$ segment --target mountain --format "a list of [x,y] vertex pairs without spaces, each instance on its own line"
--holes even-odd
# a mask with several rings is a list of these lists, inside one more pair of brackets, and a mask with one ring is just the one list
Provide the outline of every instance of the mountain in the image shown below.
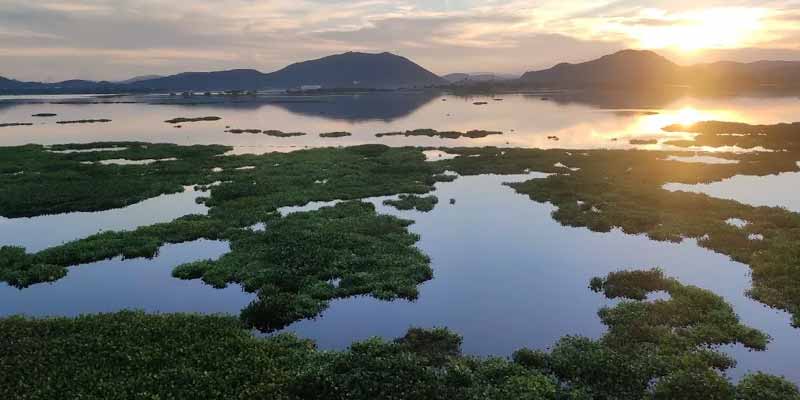
[[11,91],[33,89],[41,88],[45,84],[34,82],[25,82],[7,78],[3,77],[0,77],[0,91]]
[[721,62],[706,64],[699,64],[684,68],[685,83],[697,87],[722,88],[734,86],[761,87],[800,87],[800,62],[784,61],[758,61],[751,63]]
[[116,82],[116,83],[123,84],[129,84],[141,81],[157,79],[163,77],[160,75],[141,75],[143,76],[138,76],[125,80]]
[[578,64],[562,63],[546,70],[523,73],[520,81],[538,86],[555,87],[616,87],[649,85],[653,83],[674,83],[680,73],[681,67],[652,51],[624,50],[613,54],[604,56],[598,59]]
[[265,87],[265,74],[253,69],[234,69],[234,70],[207,72],[187,72],[174,75],[139,81],[127,85],[128,87],[141,90],[171,90],[175,91],[190,90],[198,90],[202,91],[211,90],[242,90],[261,89]]
[[267,75],[267,80],[272,87],[284,88],[305,85],[320,85],[326,88],[336,87],[375,88],[388,88],[422,86],[426,86],[446,83],[443,79],[406,58],[389,53],[372,54],[353,52],[349,52],[290,65],[285,68]]
[[406,58],[389,53],[375,54],[352,52],[292,64],[275,72],[263,73],[253,69],[241,69],[207,72],[187,72],[169,76],[145,76],[137,77],[121,82],[100,82],[73,80],[55,83],[23,82],[0,77],[0,93],[90,93],[168,91],[179,91],[190,90],[201,91],[283,89],[295,88],[307,85],[325,88],[349,88],[382,89],[419,87],[446,84],[445,80]]
[[212,72],[191,72],[136,82],[130,85],[139,89],[162,90],[235,90],[282,89],[300,87],[304,85],[320,86],[324,88],[389,88],[426,86],[446,83],[443,79],[406,58],[389,53],[371,54],[365,53],[350,52],[293,64],[272,73],[263,73],[250,69],[242,69]]
[[642,50],[625,50],[591,61],[576,64],[562,63],[546,70],[526,72],[518,81],[525,86],[556,88],[619,88],[634,87],[639,88],[660,87],[672,85],[704,89],[727,89],[750,88],[767,86],[788,87],[800,87],[800,62],[776,61],[762,61],[751,63],[721,62],[681,66],[652,51]]
[[114,90],[119,90],[120,86],[105,81],[71,80],[53,83],[31,82],[26,82],[0,77],[0,93],[26,94],[31,93],[43,93],[47,94],[54,93],[105,93]]

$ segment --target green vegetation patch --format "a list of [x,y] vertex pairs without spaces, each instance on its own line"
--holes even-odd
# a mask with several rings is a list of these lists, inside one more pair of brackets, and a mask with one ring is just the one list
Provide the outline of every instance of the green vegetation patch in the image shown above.
[[417,136],[436,137],[444,139],[455,139],[463,137],[472,138],[480,138],[492,135],[500,135],[503,133],[499,131],[475,130],[471,130],[467,132],[449,131],[438,131],[434,129],[418,129],[414,130],[408,130],[404,132],[387,132],[374,134],[376,137],[397,136],[403,136],[408,137]]
[[0,123],[0,128],[5,127],[28,126],[31,126],[35,124],[31,123]]
[[335,131],[337,132],[330,132],[320,133],[319,136],[323,138],[334,138],[350,136],[353,134],[349,132],[339,131]]
[[221,117],[215,116],[207,116],[203,117],[178,117],[171,119],[165,121],[165,123],[174,124],[190,122],[211,121],[216,121],[221,120]]
[[385,200],[383,204],[392,206],[400,210],[410,210],[414,209],[418,211],[427,212],[432,211],[438,202],[438,198],[435,196],[423,196],[400,194],[398,199],[393,199]]
[[[231,148],[223,146],[180,146],[168,144],[152,144],[133,142],[93,143],[77,145],[59,145],[48,148],[38,145],[30,145],[11,147],[0,147],[0,215],[7,217],[25,217],[74,211],[97,211],[127,206],[158,195],[181,192],[186,186],[198,183],[210,183],[217,179],[212,172],[217,161],[214,156],[220,155]],[[154,163],[150,165],[99,165],[99,161],[119,158],[134,160],[174,158],[179,160],[167,163]],[[96,149],[99,151],[81,152],[89,149]],[[22,170],[23,174],[9,175]],[[72,153],[57,153],[64,151],[77,151]]]
[[326,308],[330,299],[365,294],[384,300],[399,298],[414,299],[419,295],[416,286],[432,277],[429,259],[414,246],[419,237],[409,233],[406,228],[412,222],[385,215],[376,215],[373,204],[358,202],[344,202],[312,212],[296,213],[268,222],[264,232],[244,230],[229,235],[231,251],[215,261],[206,260],[178,266],[173,272],[173,276],[183,279],[201,279],[208,284],[220,288],[230,283],[240,283],[246,291],[258,293],[258,299],[242,311],[242,318],[248,325],[264,331],[279,329],[294,321],[315,316]]
[[280,137],[284,138],[288,137],[292,137],[303,136],[307,134],[303,132],[285,132],[278,130],[264,130],[263,133],[269,136]]
[[[739,324],[729,305],[709,292],[673,281],[656,271],[628,279],[623,272],[597,280],[609,284],[647,287],[668,286],[672,299],[653,302],[625,301],[613,308],[599,311],[610,332],[597,340],[574,336],[563,337],[549,352],[527,349],[516,350],[512,359],[463,356],[460,336],[446,329],[411,328],[403,337],[390,341],[375,338],[354,343],[344,351],[317,351],[313,343],[286,333],[261,339],[252,335],[240,321],[231,317],[184,314],[148,314],[128,311],[71,318],[34,319],[16,316],[0,320],[0,398],[18,399],[87,398],[165,398],[374,399],[574,400],[585,399],[735,399],[800,400],[797,387],[783,378],[761,373],[747,375],[735,386],[722,374],[734,361],[713,349],[723,343],[741,342],[759,350],[764,335]],[[685,317],[692,308],[699,311]]]
[[[65,276],[68,267],[113,258],[154,257],[161,246],[204,238],[230,241],[232,251],[217,261],[203,261],[177,267],[174,276],[187,279],[199,278],[216,287],[239,282],[247,291],[256,293],[259,299],[244,310],[241,316],[252,326],[264,330],[275,330],[297,320],[318,315],[333,298],[367,293],[381,299],[416,298],[416,285],[432,277],[428,259],[413,246],[418,239],[405,228],[412,222],[376,214],[373,205],[348,200],[405,193],[425,193],[431,191],[440,171],[426,160],[420,149],[395,149],[380,145],[305,150],[287,154],[223,156],[227,148],[220,146],[200,146],[148,145],[131,142],[51,147],[54,151],[95,149],[100,151],[58,154],[35,145],[3,149],[23,163],[24,176],[1,176],[9,185],[0,187],[12,195],[0,201],[9,210],[33,213],[55,209],[97,208],[113,201],[132,201],[145,195],[132,189],[140,186],[153,196],[195,182],[211,195],[197,200],[209,206],[208,215],[190,215],[171,222],[140,227],[130,231],[107,231],[30,254],[15,246],[0,247],[0,280],[21,288],[42,282],[50,282]],[[84,161],[105,159],[109,157],[139,159],[177,157],[177,161],[136,166],[84,165]],[[332,200],[346,200],[339,205],[316,211],[279,217],[278,208]],[[20,193],[30,185],[40,189],[42,204],[30,203]],[[263,222],[269,229],[256,233],[246,227]],[[25,179],[29,173],[41,172],[46,179]],[[119,190],[103,191],[104,184]],[[47,186],[62,191],[44,190]]]
[[55,123],[60,124],[77,124],[98,123],[105,123],[113,121],[110,119],[84,119],[82,120],[66,120],[58,121]]
[[704,121],[689,125],[674,124],[662,129],[669,132],[687,132],[699,134],[692,140],[675,140],[666,142],[665,144],[682,147],[701,146],[717,147],[732,146],[748,149],[759,147],[772,150],[783,150],[796,151],[800,150],[800,122],[768,125],[752,125],[743,123],[716,121]]
[[[753,392],[751,388],[733,386],[720,372],[735,366],[735,360],[717,350],[718,346],[738,343],[754,350],[764,350],[769,338],[761,332],[741,324],[732,307],[720,297],[706,290],[691,286],[686,286],[656,270],[646,271],[625,271],[613,273],[604,278],[594,278],[591,285],[594,290],[604,292],[608,298],[625,297],[640,299],[642,295],[662,289],[670,294],[669,300],[641,301],[623,301],[612,308],[604,307],[599,312],[600,319],[609,329],[598,341],[570,335],[559,340],[549,353],[525,349],[515,352],[514,359],[519,363],[556,376],[569,396],[563,398],[625,399],[733,399],[739,393]],[[781,378],[768,376],[752,383],[760,388],[772,387],[794,400],[798,395],[797,388]],[[752,382],[754,378],[745,378],[742,382]]]
[[234,134],[240,134],[244,133],[257,134],[262,132],[262,130],[258,129],[241,129],[233,128],[235,129],[230,129],[226,131],[226,132]]

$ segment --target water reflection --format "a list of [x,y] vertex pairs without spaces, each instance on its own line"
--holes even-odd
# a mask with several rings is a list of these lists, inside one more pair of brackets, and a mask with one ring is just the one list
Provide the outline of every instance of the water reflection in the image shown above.
[[[1,128],[0,146],[33,143],[48,144],[116,140],[128,140],[185,144],[226,144],[243,148],[239,152],[289,151],[307,147],[348,145],[368,143],[383,143],[395,146],[483,146],[487,145],[550,148],[662,148],[661,145],[633,146],[628,141],[635,138],[691,138],[691,134],[662,132],[661,127],[677,123],[687,124],[701,120],[712,119],[759,123],[772,123],[794,120],[800,105],[793,97],[752,97],[712,98],[678,97],[659,104],[637,103],[625,108],[604,108],[578,101],[542,101],[539,96],[505,94],[502,101],[491,101],[491,96],[479,97],[489,103],[483,106],[472,105],[479,98],[442,95],[432,92],[402,92],[308,97],[268,96],[261,100],[242,100],[217,104],[201,99],[163,101],[165,97],[134,100],[143,102],[132,104],[30,104],[20,100],[0,111],[0,122],[35,122],[33,126]],[[443,139],[423,137],[375,137],[374,133],[411,130],[421,128],[464,131],[475,129],[500,130],[505,134],[477,139]],[[65,119],[109,118],[112,122],[101,125],[57,125],[30,116],[44,111],[56,113]],[[310,133],[302,137],[281,138],[260,134],[225,134],[226,127],[242,129],[275,129],[289,132],[300,131]],[[191,117],[213,115],[221,117],[220,121],[184,124],[180,130],[162,121],[181,116]],[[315,134],[331,131],[346,131],[354,133],[351,137],[323,140]]]
[[670,183],[664,186],[664,189],[672,191],[682,191],[706,194],[713,197],[725,199],[735,200],[741,203],[757,206],[782,207],[795,212],[800,212],[800,172],[789,172],[775,175],[761,176],[749,176],[741,175],[713,183],[692,185],[676,183]]
[[[456,182],[438,184],[436,194],[440,199],[439,205],[429,213],[396,210],[382,204],[383,198],[369,199],[380,211],[416,220],[410,229],[422,236],[418,245],[433,259],[434,279],[422,285],[417,302],[402,301],[382,302],[369,297],[333,301],[330,308],[317,320],[297,322],[286,329],[316,340],[322,348],[345,348],[353,341],[375,336],[393,338],[403,334],[409,326],[446,326],[464,335],[464,350],[471,354],[506,355],[523,346],[546,348],[563,335],[578,334],[598,338],[605,330],[595,313],[601,306],[614,303],[587,289],[589,279],[620,269],[638,269],[661,266],[667,274],[689,284],[712,290],[732,304],[745,323],[763,330],[774,338],[767,352],[749,352],[743,348],[725,349],[740,361],[739,367],[730,373],[736,378],[750,369],[779,373],[800,383],[800,361],[793,355],[800,351],[797,331],[791,328],[789,314],[771,310],[744,295],[750,285],[749,268],[726,257],[701,248],[692,239],[679,244],[652,241],[643,236],[630,236],[617,231],[600,234],[581,228],[565,228],[549,217],[554,207],[533,202],[500,184],[507,181],[530,179],[529,175],[460,177]],[[284,211],[290,212],[314,209],[327,204],[316,203]],[[457,198],[455,206],[440,200]]]
[[152,312],[193,312],[237,314],[255,297],[245,292],[236,284],[223,289],[214,289],[198,280],[186,281],[171,277],[173,267],[188,262],[205,259],[215,259],[229,251],[228,243],[218,241],[200,240],[189,243],[164,245],[161,249],[158,256],[152,260],[142,259],[123,260],[116,258],[72,268],[67,276],[53,283],[37,285],[21,290],[0,283],[0,315],[22,314],[44,316],[52,315],[72,316],[85,313],[110,312],[123,309],[140,309]]
[[197,191],[192,187],[186,187],[184,192],[159,196],[122,208],[96,212],[79,212],[49,215],[27,218],[10,218],[0,217],[0,246],[11,245],[26,247],[29,252],[34,252],[69,241],[79,239],[106,230],[130,230],[140,226],[171,221],[186,214],[205,214],[209,210],[205,205],[196,203],[195,199],[202,196],[207,196],[209,192]]

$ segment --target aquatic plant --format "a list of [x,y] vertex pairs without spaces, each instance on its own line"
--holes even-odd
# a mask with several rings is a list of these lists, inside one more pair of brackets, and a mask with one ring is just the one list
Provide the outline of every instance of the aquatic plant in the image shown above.
[[31,123],[0,123],[0,128],[5,127],[28,126],[31,126],[35,124]]
[[658,144],[658,140],[656,139],[631,139],[628,144],[635,145],[653,145]]
[[[248,325],[266,331],[274,330],[300,319],[313,317],[326,308],[330,299],[368,293],[384,301],[399,298],[414,299],[417,295],[416,285],[433,277],[429,259],[413,246],[419,236],[408,233],[405,227],[413,222],[384,215],[376,215],[373,204],[357,202],[344,202],[333,206],[310,212],[293,214],[271,221],[268,229],[262,232],[243,230],[226,235],[231,244],[231,251],[215,261],[201,261],[178,266],[173,272],[173,276],[184,279],[200,279],[215,287],[224,287],[230,283],[240,283],[246,291],[258,293],[258,299],[243,311],[242,316]],[[331,279],[339,279],[337,286],[330,283]]]
[[475,130],[471,130],[467,132],[449,131],[438,131],[434,129],[417,129],[413,130],[409,130],[402,132],[384,132],[375,134],[376,137],[395,136],[402,136],[409,137],[416,136],[437,137],[445,139],[455,139],[463,137],[472,138],[480,138],[492,135],[499,135],[503,133],[499,131]]
[[[236,317],[188,314],[148,314],[130,311],[65,318],[37,319],[17,316],[0,319],[0,398],[50,399],[55,398],[107,398],[111,397],[194,398],[348,399],[360,400],[385,399],[490,399],[554,399],[650,399],[799,400],[798,387],[782,378],[761,373],[747,375],[735,386],[719,372],[733,361],[711,349],[721,341],[705,326],[721,330],[730,340],[747,339],[736,334],[751,329],[738,324],[728,304],[714,300],[715,296],[704,290],[684,285],[655,273],[649,277],[670,287],[673,298],[654,303],[624,302],[604,313],[625,318],[604,318],[610,333],[597,340],[568,335],[557,342],[551,351],[520,349],[510,359],[465,356],[461,350],[462,337],[448,329],[411,328],[403,337],[390,341],[374,338],[355,343],[343,351],[317,351],[312,341],[299,339],[290,334],[254,337]],[[685,323],[691,335],[683,331],[683,315],[695,306],[700,311]],[[647,280],[625,280],[621,274],[600,279],[606,282],[619,279],[635,286]],[[614,338],[621,335],[632,339],[623,344]]]
[[[37,145],[30,145],[0,148],[0,173],[23,170],[26,174],[14,175],[0,175],[0,215],[7,217],[24,217],[72,211],[96,211],[122,207],[162,194],[176,193],[184,190],[184,186],[200,183],[210,183],[217,179],[210,172],[221,157],[213,157],[231,149],[224,146],[180,146],[168,144],[149,144],[134,142],[104,143],[100,142],[75,145],[59,145],[48,148]],[[146,165],[100,165],[99,161],[119,158],[134,160],[177,158],[174,162]],[[55,151],[78,151],[87,149],[99,150],[88,152],[60,153]]]
[[323,138],[336,138],[341,137],[350,136],[353,134],[349,132],[338,131],[336,132],[330,132],[320,133],[319,136]]
[[206,116],[204,117],[178,117],[174,118],[164,121],[165,123],[174,124],[184,123],[189,122],[212,121],[216,121],[221,120],[221,117],[215,116]]
[[112,120],[110,119],[84,119],[82,120],[66,120],[58,121],[55,123],[60,124],[76,124],[97,123],[103,123],[112,122]]
[[[175,276],[188,279],[201,278],[209,284],[219,287],[236,282],[258,295],[258,300],[242,311],[242,317],[255,327],[265,330],[274,330],[299,319],[313,317],[323,310],[330,299],[358,294],[370,294],[381,299],[416,297],[416,285],[430,278],[429,260],[412,245],[419,238],[407,232],[406,226],[412,222],[376,214],[371,204],[347,202],[317,211],[280,217],[277,208],[317,201],[347,200],[404,193],[424,193],[432,190],[439,170],[429,163],[419,149],[394,149],[380,145],[357,146],[344,149],[315,149],[286,154],[220,156],[227,148],[220,146],[143,145],[131,142],[115,145],[120,150],[62,154],[46,151],[39,146],[16,148],[9,165],[14,164],[15,157],[27,163],[26,171],[47,171],[53,165],[64,166],[43,183],[59,188],[72,169],[92,172],[95,192],[101,183],[132,188],[148,185],[151,190],[169,191],[174,184],[178,190],[192,181],[212,192],[202,200],[210,209],[208,215],[187,216],[173,221],[120,232],[108,231],[33,253],[14,247],[0,247],[0,279],[20,288],[65,276],[67,267],[117,257],[153,257],[163,244],[185,242],[201,238],[226,240],[231,243],[231,252],[216,261],[205,261],[177,267]],[[41,197],[43,204],[27,203],[18,195],[2,198],[0,205],[17,212],[64,207],[98,207],[98,199],[80,197],[91,192],[64,185],[65,190]],[[137,166],[98,166],[81,164],[85,160],[96,160],[123,155],[136,158],[170,155],[181,157],[176,161]],[[24,178],[3,176],[10,184],[0,190],[18,190],[31,183]],[[109,191],[107,200],[128,200],[134,193]],[[244,227],[271,220],[269,231],[252,232]],[[106,142],[74,147],[112,149]],[[327,282],[334,278],[342,279],[336,287]],[[252,255],[264,252],[264,256],[255,260]],[[72,196],[74,203],[61,203]],[[155,164],[183,164],[176,167]],[[108,183],[101,179],[108,174]]]
[[226,131],[226,132],[234,134],[239,134],[246,133],[257,134],[262,132],[262,130],[258,129],[230,129]]
[[431,211],[438,202],[438,198],[435,196],[421,196],[401,194],[398,199],[389,199],[384,201],[383,204],[392,206],[400,210],[409,210],[414,209],[418,211],[427,212]]
[[270,136],[279,137],[290,137],[303,136],[307,134],[303,132],[285,132],[278,130],[264,130],[263,133]]
[[32,117],[53,117],[58,115],[55,113],[35,113],[37,114],[32,114]]
[[713,121],[704,121],[688,125],[675,124],[664,127],[663,130],[669,132],[683,132],[698,133],[692,140],[674,140],[666,142],[665,144],[682,147],[701,146],[717,147],[728,146],[735,146],[748,149],[759,147],[774,150],[783,150],[796,151],[800,150],[800,122],[788,124],[784,123],[769,125],[753,125],[735,122]]

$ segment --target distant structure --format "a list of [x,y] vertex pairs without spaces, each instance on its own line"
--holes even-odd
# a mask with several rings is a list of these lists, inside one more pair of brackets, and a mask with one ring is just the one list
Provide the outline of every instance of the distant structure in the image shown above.
[[323,87],[320,85],[303,85],[301,86],[300,87],[300,91],[308,91],[319,90]]

